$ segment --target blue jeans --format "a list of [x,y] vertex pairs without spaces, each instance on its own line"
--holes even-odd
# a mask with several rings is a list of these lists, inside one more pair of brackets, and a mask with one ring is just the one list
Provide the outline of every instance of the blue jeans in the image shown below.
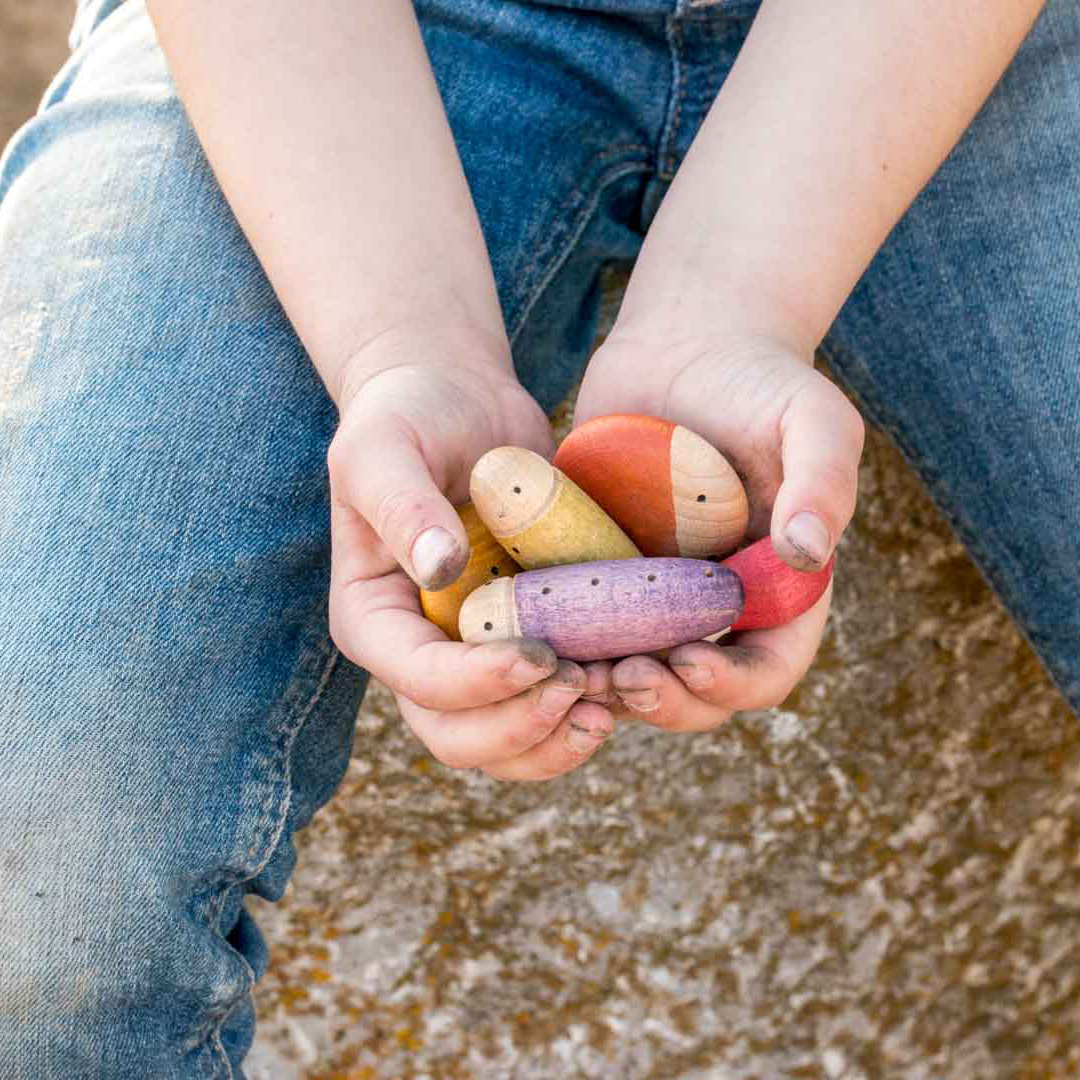
[[[252,987],[268,963],[264,941],[241,905],[245,893],[280,898],[294,863],[293,838],[342,778],[366,677],[337,653],[327,633],[328,517],[325,457],[336,413],[216,185],[178,100],[141,0],[83,0],[72,36],[74,53],[0,164],[0,1078],[237,1077],[253,1032]],[[1080,8],[1071,0],[1053,0],[973,127],[882,248],[829,333],[823,348],[839,376],[907,454],[1075,708],[1080,702],[1080,362]],[[519,374],[545,407],[558,401],[583,366],[595,327],[602,267],[634,258],[652,216],[748,31],[755,0],[691,6],[684,0],[417,0],[427,42],[483,225]]]

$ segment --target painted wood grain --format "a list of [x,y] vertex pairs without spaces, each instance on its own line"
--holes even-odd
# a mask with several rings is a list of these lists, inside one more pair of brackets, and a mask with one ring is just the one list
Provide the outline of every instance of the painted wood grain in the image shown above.
[[731,627],[732,631],[770,628],[786,624],[813,606],[827,589],[833,570],[834,558],[819,572],[807,574],[791,568],[779,558],[769,537],[764,537],[724,560],[719,565],[736,573],[742,581],[746,601],[742,614]]
[[743,603],[742,585],[738,575],[709,561],[679,558],[642,558],[633,560],[604,561],[558,566],[524,572],[511,579],[487,583],[471,595],[461,609],[460,626],[463,641],[476,642],[519,636],[542,638],[562,657],[579,661],[610,659],[655,651],[702,638],[730,626],[741,612]]
[[641,554],[627,535],[581,488],[537,453],[518,447],[501,447],[488,452],[475,465],[470,478],[470,492],[474,505],[489,530],[516,562],[528,569],[598,560],[635,558]]
[[746,533],[749,511],[746,495],[738,476],[724,457],[702,437],[682,426],[656,417],[632,414],[611,414],[590,420],[569,434],[556,453],[553,463],[592,497],[616,521],[645,555],[702,557],[733,552]]
[[465,528],[470,548],[470,558],[460,577],[448,587],[437,591],[420,590],[421,608],[425,616],[453,640],[459,640],[458,619],[461,607],[467,597],[481,585],[494,578],[508,578],[519,571],[520,567],[490,533],[471,502],[456,509]]

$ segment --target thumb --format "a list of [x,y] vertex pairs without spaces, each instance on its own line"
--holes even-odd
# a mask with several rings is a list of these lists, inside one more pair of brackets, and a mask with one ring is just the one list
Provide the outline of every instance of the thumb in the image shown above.
[[469,545],[465,529],[456,511],[435,483],[428,465],[413,438],[392,421],[380,420],[365,425],[363,441],[354,440],[345,452],[349,459],[331,462],[331,472],[338,471],[339,488],[356,511],[367,521],[399,564],[422,589],[442,589],[454,581],[463,570],[469,558]]
[[859,414],[837,387],[815,372],[815,379],[791,399],[781,421],[783,480],[774,504],[771,523],[771,538],[775,549],[786,564],[805,572],[819,571],[827,562],[854,511],[857,490],[858,468],[864,441],[864,424]]

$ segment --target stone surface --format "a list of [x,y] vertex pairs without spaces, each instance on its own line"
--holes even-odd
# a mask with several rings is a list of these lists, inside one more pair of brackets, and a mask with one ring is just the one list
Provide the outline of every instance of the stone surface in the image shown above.
[[[342,788],[301,838],[300,866],[284,903],[250,905],[270,935],[274,963],[259,993],[261,1032],[248,1069],[253,1080],[359,1080],[363,1078],[676,1078],[680,1080],[1065,1078],[1080,1075],[1080,743],[1075,722],[893,449],[872,435],[862,470],[861,506],[838,559],[835,612],[816,667],[782,709],[743,716],[713,735],[672,737],[629,722],[587,767],[550,785],[515,787],[439,767],[403,727],[385,690],[374,689],[359,718],[354,759]],[[31,108],[62,49],[71,2],[0,0],[0,139]]]

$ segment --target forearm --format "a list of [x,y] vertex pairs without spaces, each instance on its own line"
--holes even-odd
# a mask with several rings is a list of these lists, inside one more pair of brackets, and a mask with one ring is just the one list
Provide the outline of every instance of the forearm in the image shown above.
[[508,365],[498,301],[477,218],[409,0],[312,0],[301,5],[274,0],[148,0],[148,7],[182,99],[222,189],[286,311],[333,396],[339,397],[345,364],[368,342],[425,323],[448,339],[487,342],[486,359]]
[[904,3],[869,3],[864,0],[765,0],[739,57],[688,154],[650,230],[624,304],[625,323],[645,325],[677,339],[688,326],[709,325],[720,305],[730,329],[741,334],[781,335],[804,353],[816,346],[885,237],[962,134],[1012,58],[1042,6],[1044,0],[908,0]]

